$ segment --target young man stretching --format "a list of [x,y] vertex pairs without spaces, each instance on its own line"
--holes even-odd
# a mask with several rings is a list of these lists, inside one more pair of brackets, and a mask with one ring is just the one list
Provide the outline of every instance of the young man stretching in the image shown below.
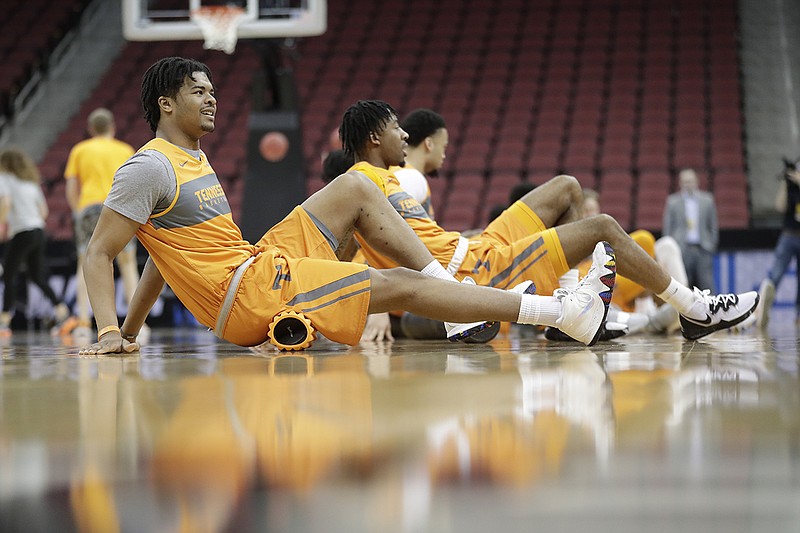
[[[709,295],[707,291],[692,290],[673,278],[628,235],[612,217],[604,214],[583,218],[581,211],[582,189],[575,177],[560,175],[537,187],[507,209],[479,235],[468,239],[456,232],[448,232],[432,221],[420,204],[401,188],[396,177],[386,169],[402,162],[407,135],[399,125],[396,112],[385,101],[358,101],[346,109],[339,132],[344,149],[354,157],[355,164],[351,170],[367,177],[374,183],[444,268],[458,279],[469,276],[479,285],[510,288],[524,280],[533,281],[538,294],[558,294],[559,278],[590,254],[598,241],[608,241],[619,259],[619,272],[673,306],[679,313],[683,335],[688,339],[697,339],[718,330],[734,326],[749,316],[758,304],[758,294],[754,291],[741,294]],[[382,269],[397,266],[394,261],[357,234],[362,252],[371,266]]]
[[[595,245],[593,270],[572,290],[554,297],[523,294],[525,287],[507,291],[454,282],[371,181],[356,171],[346,173],[306,200],[253,245],[244,241],[230,214],[230,206],[216,176],[200,146],[200,138],[214,130],[217,103],[209,67],[191,59],[172,57],[160,60],[148,69],[141,84],[145,118],[156,136],[118,170],[88,248],[84,271],[98,329],[98,342],[81,349],[81,354],[121,353],[137,350],[136,335],[166,282],[196,318],[223,339],[246,347],[269,341],[282,349],[300,349],[309,346],[316,330],[335,342],[358,343],[367,314],[402,308],[434,319],[456,321],[448,326],[453,338],[468,332],[481,320],[508,321],[553,325],[589,345],[595,342],[609,303],[616,273],[613,250],[603,242]],[[122,327],[118,326],[114,300],[113,259],[135,234],[150,254]],[[359,264],[336,261],[335,249],[355,230],[376,250],[406,268],[378,270]],[[384,142],[384,159],[401,162],[405,143],[398,125],[392,132],[393,143]]]

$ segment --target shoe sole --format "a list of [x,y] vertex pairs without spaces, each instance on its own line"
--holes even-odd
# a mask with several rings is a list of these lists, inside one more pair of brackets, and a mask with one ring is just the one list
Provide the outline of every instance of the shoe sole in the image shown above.
[[[761,298],[757,295],[754,303],[750,310],[731,321],[722,321],[712,326],[705,327],[696,325],[692,322],[687,320],[682,316],[680,316],[682,335],[688,340],[696,340],[706,336],[717,331],[730,328],[739,324],[749,317],[755,310]],[[687,327],[693,329],[693,331],[687,331]]]
[[486,343],[494,339],[498,334],[501,328],[501,322],[489,322],[485,327],[474,334],[463,339],[463,342],[470,344],[481,344]]
[[[487,342],[496,336],[497,332],[499,329],[499,322],[484,322],[471,328],[448,337],[449,342],[460,342],[458,341],[468,342],[467,339],[472,337],[487,329],[497,324],[497,330],[492,337],[483,342]],[[481,342],[480,340],[475,342]]]
[[609,289],[599,295],[604,304],[604,310],[603,317],[597,330],[591,341],[586,346],[593,346],[598,342],[604,329],[603,325],[606,321],[609,310],[609,306],[611,301],[616,280],[616,255],[610,243],[603,241],[603,245],[606,253],[609,257],[603,267],[611,272],[600,277],[601,282]]
[[602,319],[600,325],[591,341],[586,346],[592,346],[596,344],[600,338],[603,331],[603,324],[605,323],[608,313],[608,305],[605,305],[604,308],[603,318]]

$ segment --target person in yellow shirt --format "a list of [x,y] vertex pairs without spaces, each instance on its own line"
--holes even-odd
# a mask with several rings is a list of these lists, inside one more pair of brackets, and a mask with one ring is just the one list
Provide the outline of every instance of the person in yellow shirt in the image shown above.
[[[76,297],[77,319],[68,321],[62,326],[61,334],[71,333],[82,338],[89,336],[90,318],[89,301],[83,271],[86,249],[97,224],[104,202],[111,188],[114,174],[121,165],[134,154],[134,149],[126,143],[115,138],[115,125],[113,115],[107,108],[97,108],[89,114],[87,128],[91,137],[75,145],[70,152],[65,170],[66,195],[75,220],[75,238],[78,256]],[[139,277],[136,259],[136,242],[133,238],[116,258],[128,303],[132,297]]]
[[[574,290],[564,292],[559,298],[525,293],[527,285],[507,291],[457,282],[437,261],[372,182],[357,171],[343,174],[298,206],[254,244],[245,241],[232,218],[230,204],[200,144],[200,139],[215,129],[217,103],[211,73],[207,66],[193,59],[167,57],[148,67],[141,85],[144,116],[155,136],[118,170],[87,249],[84,274],[98,329],[98,341],[79,350],[82,355],[134,352],[139,348],[136,336],[166,282],[201,324],[213,329],[216,335],[237,345],[254,346],[269,342],[283,350],[306,349],[319,332],[334,342],[357,344],[368,314],[402,309],[447,322],[448,338],[456,341],[482,328],[487,320],[555,325],[589,345],[595,343],[615,284],[615,257],[607,243],[596,243],[594,269]],[[112,261],[135,234],[150,254],[122,327],[118,326]],[[385,270],[337,260],[336,250],[355,229],[373,247],[404,267]],[[382,133],[383,152],[375,156],[386,166],[402,162],[405,139],[395,117],[392,130]]]

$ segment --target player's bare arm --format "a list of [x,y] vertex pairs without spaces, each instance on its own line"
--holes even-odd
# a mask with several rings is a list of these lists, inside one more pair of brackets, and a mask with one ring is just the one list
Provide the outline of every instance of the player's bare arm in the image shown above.
[[153,261],[152,258],[148,258],[136,289],[130,303],[128,311],[121,329],[121,334],[122,338],[130,342],[134,342],[146,318],[160,294],[164,286],[165,282],[163,277]]
[[84,271],[90,301],[98,328],[98,342],[83,348],[80,354],[95,354],[129,352],[138,349],[138,345],[123,340],[119,331],[115,301],[115,290],[113,270],[113,260],[134,236],[140,224],[104,206],[87,250]]

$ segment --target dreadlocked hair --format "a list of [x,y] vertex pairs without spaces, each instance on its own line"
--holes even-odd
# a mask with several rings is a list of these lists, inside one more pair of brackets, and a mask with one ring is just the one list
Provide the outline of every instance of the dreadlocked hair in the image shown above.
[[421,108],[415,110],[410,113],[402,120],[401,125],[402,129],[408,133],[409,137],[407,140],[409,146],[416,147],[428,137],[432,136],[440,129],[446,128],[445,122],[442,116],[429,109]]
[[379,134],[388,122],[397,117],[397,113],[388,103],[378,100],[360,100],[348,108],[344,114],[339,132],[345,152],[352,157],[358,157],[365,148],[371,133]]
[[213,86],[212,74],[205,64],[196,60],[178,57],[168,57],[160,60],[150,66],[144,74],[142,82],[141,99],[144,112],[144,117],[151,129],[155,134],[160,120],[160,108],[157,100],[163,96],[175,98],[183,84],[186,77],[193,79],[192,75],[196,72],[204,72]]

